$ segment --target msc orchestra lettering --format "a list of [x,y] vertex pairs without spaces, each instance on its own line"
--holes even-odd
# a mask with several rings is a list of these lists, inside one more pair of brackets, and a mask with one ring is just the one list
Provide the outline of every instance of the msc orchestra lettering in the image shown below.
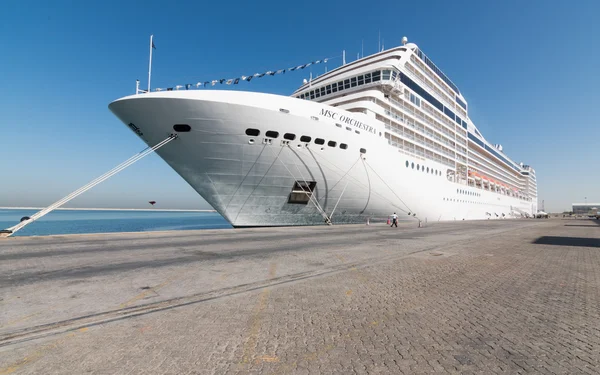
[[321,109],[320,115],[346,124],[351,125],[359,129],[367,131],[373,134],[376,134],[376,129],[369,125],[363,123],[348,116],[342,115],[341,116],[336,112],[324,109]]

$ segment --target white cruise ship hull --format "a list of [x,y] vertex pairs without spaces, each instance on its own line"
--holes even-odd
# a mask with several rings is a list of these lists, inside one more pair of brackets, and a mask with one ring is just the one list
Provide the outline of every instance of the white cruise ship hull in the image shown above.
[[[130,96],[112,102],[108,108],[149,145],[155,145],[173,133],[175,124],[189,125],[191,131],[178,133],[179,138],[159,150],[158,154],[234,227],[262,226],[311,225],[325,224],[327,216],[332,223],[364,223],[368,220],[384,220],[396,211],[400,220],[425,221],[500,219],[532,214],[533,206],[530,202],[449,181],[446,177],[447,166],[431,161],[404,154],[389,145],[383,134],[383,126],[361,114],[347,112],[324,104],[279,95],[233,91],[169,91]],[[290,203],[290,195],[296,181],[316,181],[312,199],[306,203]],[[260,136],[246,135],[246,129],[259,129]],[[279,132],[278,138],[266,137],[267,130]],[[295,134],[295,140],[286,141],[283,137],[285,133]],[[325,145],[314,144],[316,137],[325,140]],[[311,136],[311,142],[301,142],[301,136]],[[337,142],[334,147],[328,146],[329,141]],[[347,144],[347,149],[340,148],[341,143]],[[425,166],[417,170],[413,165]]]

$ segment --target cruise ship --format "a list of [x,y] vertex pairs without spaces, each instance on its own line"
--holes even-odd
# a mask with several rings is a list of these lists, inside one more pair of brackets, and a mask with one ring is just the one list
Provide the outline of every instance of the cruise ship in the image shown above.
[[382,221],[396,212],[400,221],[407,220],[422,222],[505,219],[534,216],[537,211],[536,173],[532,167],[512,161],[504,152],[502,146],[487,141],[469,117],[468,104],[460,90],[417,45],[404,39],[400,45],[348,63],[304,83],[290,96],[231,90],[178,90],[146,92],[121,98],[111,103],[108,108],[150,147],[177,133],[177,139],[156,152],[162,158],[234,227],[312,225]]

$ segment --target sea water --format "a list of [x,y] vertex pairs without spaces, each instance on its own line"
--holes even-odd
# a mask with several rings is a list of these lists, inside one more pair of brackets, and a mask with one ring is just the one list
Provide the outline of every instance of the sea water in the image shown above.
[[[171,230],[186,230],[232,228],[230,224],[218,213],[208,212],[168,211],[143,211],[121,210],[55,210],[38,220],[28,225],[13,235],[16,236],[31,236],[65,234],[156,231]],[[40,210],[32,209],[0,209],[0,230],[13,226],[19,223],[22,217],[29,216]]]

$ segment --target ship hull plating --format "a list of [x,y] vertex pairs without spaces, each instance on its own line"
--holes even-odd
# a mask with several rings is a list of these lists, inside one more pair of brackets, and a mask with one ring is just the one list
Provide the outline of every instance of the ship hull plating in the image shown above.
[[[110,109],[128,126],[149,145],[154,145],[174,132],[174,125],[189,125],[189,131],[180,132],[177,140],[156,152],[216,210],[235,227],[325,224],[329,220],[333,223],[364,223],[368,220],[384,220],[395,211],[401,221],[430,221],[496,219],[516,217],[532,213],[532,204],[518,199],[450,181],[446,177],[447,166],[405,154],[390,146],[374,120],[322,104],[277,95],[231,91],[183,91],[130,96],[111,103]],[[313,183],[313,191],[307,195],[308,188],[298,187],[298,181],[303,187]],[[247,129],[257,129],[260,135],[247,135]],[[277,137],[267,136],[268,131],[278,132]],[[302,198],[308,202],[294,203]]]

